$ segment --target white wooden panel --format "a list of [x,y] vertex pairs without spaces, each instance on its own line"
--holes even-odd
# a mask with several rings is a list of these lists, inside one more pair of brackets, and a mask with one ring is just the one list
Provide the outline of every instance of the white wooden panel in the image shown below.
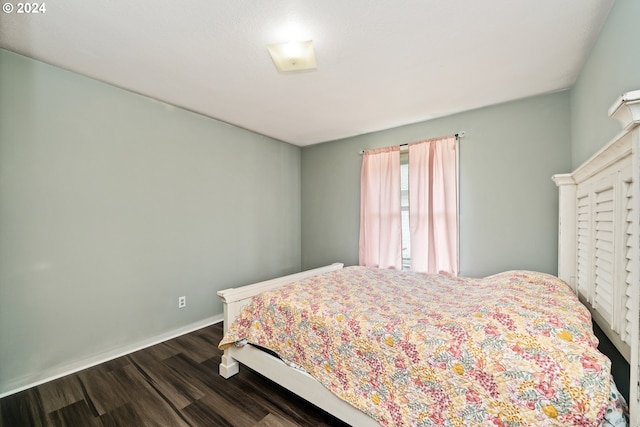
[[625,303],[623,308],[624,312],[623,318],[623,328],[621,328],[621,336],[624,342],[631,345],[632,328],[634,323],[634,317],[632,303],[632,299],[633,285],[639,281],[633,270],[632,250],[633,240],[633,231],[634,225],[632,221],[633,216],[632,209],[632,183],[628,181],[623,185],[624,190],[623,193],[625,198],[624,203],[624,245],[623,249],[624,255],[624,270],[625,284],[624,297]]
[[595,211],[594,222],[595,236],[593,257],[592,261],[595,265],[595,271],[593,295],[593,306],[612,327],[615,332],[614,309],[614,233],[614,187],[610,186],[614,176],[610,175],[600,184],[604,184],[608,187],[595,192]]
[[578,294],[588,301],[592,301],[591,269],[592,271],[591,254],[591,210],[590,208],[591,204],[589,195],[587,194],[578,198],[577,203],[577,272],[577,284]]

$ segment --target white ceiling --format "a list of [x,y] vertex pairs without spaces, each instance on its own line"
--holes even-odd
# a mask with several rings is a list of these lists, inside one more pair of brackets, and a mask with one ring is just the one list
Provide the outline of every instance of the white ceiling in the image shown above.
[[[58,0],[46,2],[45,14],[0,13],[0,47],[299,146],[303,146],[399,126],[484,106],[572,87],[614,0],[177,0]],[[312,72],[278,73],[267,51],[268,43],[313,39],[318,67]]]

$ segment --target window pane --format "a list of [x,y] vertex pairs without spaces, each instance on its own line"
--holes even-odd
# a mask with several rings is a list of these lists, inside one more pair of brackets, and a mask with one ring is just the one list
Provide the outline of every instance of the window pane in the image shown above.
[[401,179],[401,196],[402,218],[402,254],[403,270],[410,270],[411,259],[410,248],[409,216],[409,204],[408,181],[408,152],[404,152],[400,154],[401,163],[400,167]]
[[410,249],[409,216],[408,210],[402,209],[402,251],[403,265],[403,269],[410,269],[410,260],[411,256]]

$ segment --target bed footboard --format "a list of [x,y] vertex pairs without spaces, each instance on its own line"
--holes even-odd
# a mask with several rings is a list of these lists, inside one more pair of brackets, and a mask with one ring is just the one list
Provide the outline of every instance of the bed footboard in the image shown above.
[[[216,292],[222,301],[224,310],[224,322],[223,326],[225,334],[244,306],[250,302],[253,296],[265,291],[277,288],[290,283],[312,276],[336,270],[343,268],[344,263],[335,263],[330,265],[293,274],[257,283],[237,288],[230,288]],[[239,372],[239,362],[242,362],[242,353],[237,348],[232,347],[225,350],[219,368],[219,372],[222,377],[227,378],[231,377]]]

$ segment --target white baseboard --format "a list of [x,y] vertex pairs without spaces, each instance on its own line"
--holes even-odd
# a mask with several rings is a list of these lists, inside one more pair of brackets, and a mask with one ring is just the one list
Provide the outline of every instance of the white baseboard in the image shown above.
[[148,339],[93,356],[68,364],[51,368],[44,371],[25,376],[4,385],[0,391],[0,398],[2,398],[30,388],[100,364],[137,351],[203,328],[223,321],[223,315],[217,315],[153,337]]

